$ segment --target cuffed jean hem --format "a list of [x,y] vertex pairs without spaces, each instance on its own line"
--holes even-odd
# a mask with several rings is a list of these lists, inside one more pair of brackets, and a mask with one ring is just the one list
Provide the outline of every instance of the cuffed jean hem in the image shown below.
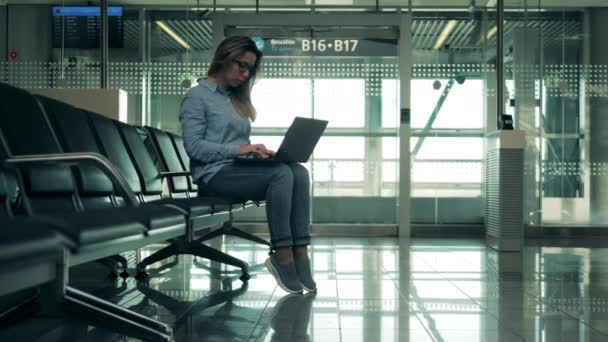
[[292,247],[294,244],[292,239],[290,238],[282,238],[280,239],[271,239],[271,244],[273,249],[289,247]]
[[294,241],[290,239],[281,240],[275,241],[271,241],[271,244],[273,249],[290,247],[298,247],[307,246],[311,245],[310,238],[301,238]]
[[293,240],[293,245],[294,247],[301,246],[307,246],[311,244],[310,237],[304,237],[302,238],[297,238]]

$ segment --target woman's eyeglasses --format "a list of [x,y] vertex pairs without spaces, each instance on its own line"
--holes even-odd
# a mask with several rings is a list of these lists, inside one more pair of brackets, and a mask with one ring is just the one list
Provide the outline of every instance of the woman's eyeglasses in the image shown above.
[[254,74],[256,67],[255,69],[255,65],[251,66],[248,63],[238,60],[235,59],[234,61],[237,65],[240,72],[243,73],[248,72],[250,75]]

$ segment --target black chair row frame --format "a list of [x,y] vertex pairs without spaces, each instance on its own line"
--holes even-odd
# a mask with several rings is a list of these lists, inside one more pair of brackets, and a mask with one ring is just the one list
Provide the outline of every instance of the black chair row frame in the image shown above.
[[[55,101],[33,96],[22,90],[0,83],[0,156],[3,160],[0,171],[0,178],[5,171],[13,173],[18,184],[20,211],[15,214],[9,210],[2,222],[9,227],[5,235],[10,238],[24,238],[17,242],[30,246],[39,240],[47,250],[40,254],[32,251],[26,258],[27,248],[12,254],[11,247],[18,246],[9,239],[0,242],[6,253],[0,253],[0,296],[32,286],[41,286],[41,303],[44,311],[50,313],[71,313],[75,317],[90,324],[107,327],[127,335],[146,340],[159,341],[173,341],[172,329],[167,325],[68,286],[69,267],[94,260],[104,259],[108,262],[121,262],[126,272],[126,261],[119,253],[140,248],[149,244],[170,241],[169,245],[141,261],[137,266],[138,276],[144,279],[146,266],[173,255],[190,254],[239,267],[242,273],[240,280],[249,280],[249,264],[203,244],[205,240],[224,234],[230,234],[269,246],[267,241],[232,227],[232,212],[250,207],[253,203],[213,197],[192,198],[188,192],[185,198],[167,198],[147,201],[144,188],[138,193],[134,192],[126,176],[123,161],[112,158],[112,153],[99,153],[95,147],[86,143],[73,151],[62,151],[57,134],[49,118],[51,107],[44,106],[42,102]],[[67,170],[69,188],[76,186],[77,170],[86,165],[102,173],[111,182],[113,194],[101,209],[85,209],[77,186],[71,196],[78,196],[78,210],[66,216],[52,213],[37,214],[38,205],[34,206],[29,197],[28,182],[38,182],[29,172],[33,170],[43,176],[46,167],[62,167]],[[164,181],[186,176],[189,181],[190,193],[196,194],[185,157],[178,154],[183,151],[174,151],[183,166],[181,170],[150,171]],[[125,148],[129,149],[125,133],[133,134],[132,127],[122,123],[105,121],[96,114],[82,111],[92,130],[94,120],[118,131]],[[41,135],[39,147],[27,149],[19,144],[25,139],[12,130],[26,129],[27,125],[35,126],[34,139]],[[96,226],[95,218],[116,215],[117,226],[107,231]],[[210,205],[210,209],[193,216],[190,205],[194,203]],[[217,226],[221,228],[197,238],[196,231]],[[59,103],[59,108],[81,111],[63,103]],[[130,228],[121,229],[121,222],[125,222]],[[133,167],[137,168],[137,160],[131,160]],[[96,135],[97,144],[101,144],[100,137]],[[36,144],[26,140],[29,147]],[[137,178],[142,181],[141,172]]]

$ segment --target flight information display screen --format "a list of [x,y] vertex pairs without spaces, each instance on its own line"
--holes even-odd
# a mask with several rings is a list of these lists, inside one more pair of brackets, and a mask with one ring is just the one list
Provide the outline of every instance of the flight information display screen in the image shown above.
[[[63,47],[70,48],[91,49],[100,47],[101,10],[100,7],[68,7],[56,6],[52,7],[53,25],[53,48],[59,48]],[[108,7],[108,42],[110,48],[123,48],[123,7]]]

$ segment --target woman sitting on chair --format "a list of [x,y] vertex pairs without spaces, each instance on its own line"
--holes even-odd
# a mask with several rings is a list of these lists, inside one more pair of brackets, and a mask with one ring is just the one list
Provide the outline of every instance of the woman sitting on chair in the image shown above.
[[283,289],[290,293],[300,293],[304,290],[311,292],[316,291],[316,284],[313,279],[307,247],[310,243],[309,200],[309,175],[307,169],[298,163],[278,163],[260,164],[234,163],[234,158],[239,155],[254,153],[264,158],[274,154],[263,145],[250,143],[251,122],[256,119],[256,111],[249,96],[261,63],[262,54],[250,37],[232,36],[223,40],[216,49],[206,79],[200,79],[197,85],[188,91],[182,103],[180,114],[185,148],[191,160],[192,175],[195,181],[219,196],[247,200],[265,200],[272,247],[275,252],[266,261],[266,266]]

